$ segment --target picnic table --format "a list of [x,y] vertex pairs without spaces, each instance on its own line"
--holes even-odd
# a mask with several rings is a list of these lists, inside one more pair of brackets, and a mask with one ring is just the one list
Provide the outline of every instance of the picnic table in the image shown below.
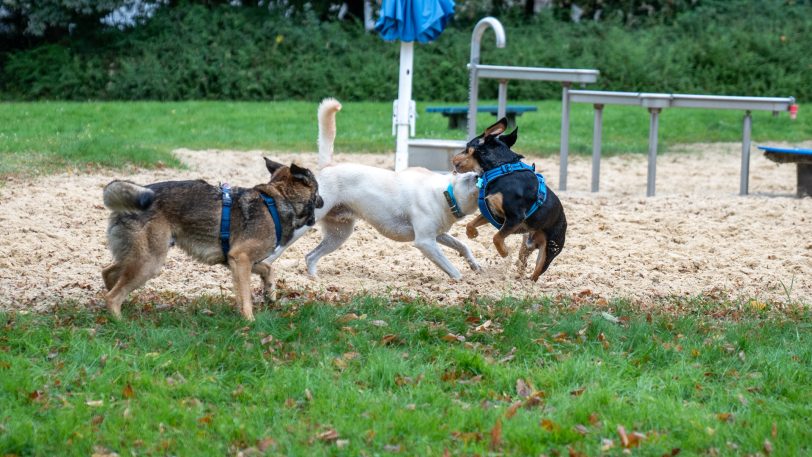
[[[467,120],[468,106],[454,106],[452,107],[428,107],[426,112],[433,113],[441,113],[444,117],[448,117],[448,129],[456,129],[467,130]],[[526,112],[533,112],[537,111],[537,107],[528,105],[510,105],[506,107],[506,117],[508,121],[509,129],[516,125],[516,118]],[[477,112],[486,112],[496,116],[499,108],[495,105],[491,106],[486,105],[477,107]]]
[[764,150],[766,158],[777,163],[795,163],[797,168],[797,195],[800,199],[805,196],[812,196],[812,149],[787,148],[764,146],[758,146],[758,148]]

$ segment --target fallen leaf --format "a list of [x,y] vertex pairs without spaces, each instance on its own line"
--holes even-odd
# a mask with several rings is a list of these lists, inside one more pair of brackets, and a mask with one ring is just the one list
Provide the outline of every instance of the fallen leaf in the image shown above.
[[599,416],[596,412],[592,412],[594,413],[591,413],[588,419],[588,420],[592,426],[596,426],[600,423]]
[[86,401],[86,405],[92,407],[99,407],[103,406],[103,400],[88,400],[90,401]]
[[268,335],[263,338],[262,338],[260,342],[263,346],[273,342],[274,338],[272,335]]
[[620,425],[617,428],[617,430],[618,434],[621,441],[621,446],[624,448],[628,448],[630,442],[624,426]]
[[91,420],[91,424],[93,425],[97,425],[101,424],[104,420],[104,416],[100,415],[95,415]]
[[601,317],[606,320],[613,323],[620,323],[620,319],[617,317],[607,312],[601,312]]
[[317,435],[316,434],[316,439],[326,442],[331,442],[337,440],[339,436],[338,432],[334,429],[330,429]]
[[465,341],[465,337],[461,335],[456,335],[452,333],[449,333],[441,338],[444,340],[450,342],[463,342]]
[[570,392],[570,395],[575,396],[579,396],[584,393],[585,389],[586,389],[585,387],[581,387]]
[[388,323],[382,320],[373,320],[369,322],[371,324],[378,327],[384,327],[388,326]]
[[359,319],[358,315],[354,313],[349,313],[340,317],[337,321],[340,323],[345,323],[350,322],[350,321]]
[[576,424],[574,427],[575,431],[580,434],[582,435],[586,435],[588,434],[588,430],[587,427],[581,424]]
[[490,448],[494,451],[498,450],[501,446],[502,442],[502,423],[500,418],[497,418],[496,422],[490,433],[491,437]]
[[660,457],[674,457],[680,454],[681,453],[681,449],[679,448],[672,448],[670,452],[664,454]]
[[134,398],[135,395],[132,387],[129,383],[123,388],[122,392],[122,396],[127,399]]
[[551,420],[547,418],[545,418],[541,420],[540,424],[543,429],[547,431],[551,432],[559,430],[560,427],[555,423]]
[[349,445],[350,441],[349,439],[337,439],[335,443],[338,448],[340,449],[345,447]]
[[526,383],[523,379],[519,378],[516,382],[516,392],[518,397],[523,399],[528,397],[532,394],[533,390],[531,386]]
[[273,438],[267,437],[258,442],[257,447],[261,452],[265,452],[268,448],[272,447],[276,447],[277,443],[276,442]]
[[397,342],[398,338],[396,335],[392,334],[387,334],[382,337],[381,342],[384,345],[392,344]]
[[728,422],[732,420],[732,414],[730,413],[718,413],[716,418],[720,421],[724,422]]
[[207,414],[197,420],[199,424],[203,425],[207,425],[211,424],[213,420],[213,416],[211,414]]
[[506,410],[505,415],[506,419],[509,419],[513,417],[521,406],[522,406],[523,402],[522,401],[518,401],[516,402],[515,402]]
[[777,423],[775,422],[773,422],[771,432],[771,436],[774,438],[778,437],[777,436]]
[[485,322],[480,325],[476,326],[474,329],[475,332],[481,332],[487,329],[492,325],[492,321],[490,320],[486,320]]
[[305,397],[308,401],[312,401],[313,400],[313,396],[310,390],[311,389],[306,388],[304,392],[305,396]]
[[397,453],[401,452],[402,448],[400,445],[394,445],[388,444],[384,446],[384,450],[391,453]]
[[570,446],[568,446],[568,456],[571,457],[586,457],[588,456],[584,453],[580,451],[578,451],[574,449]]
[[482,434],[478,432],[452,432],[451,435],[452,437],[461,441],[466,444],[470,442],[478,442],[482,440]]
[[614,447],[614,443],[613,440],[604,438],[602,439],[601,440],[601,448],[600,448],[602,452],[606,452],[610,450]]
[[765,454],[769,456],[773,451],[773,447],[771,443],[768,439],[765,439],[763,445],[763,449]]

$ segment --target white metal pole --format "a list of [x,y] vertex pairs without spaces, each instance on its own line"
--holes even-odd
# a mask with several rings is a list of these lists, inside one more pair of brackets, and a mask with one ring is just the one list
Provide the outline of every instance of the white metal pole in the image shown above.
[[504,118],[506,115],[507,93],[507,88],[508,80],[499,80],[498,93],[497,118],[498,119]]
[[565,81],[562,85],[562,116],[561,123],[560,146],[560,169],[559,190],[564,191],[567,189],[568,156],[569,150],[570,107],[569,94],[570,83]]
[[594,104],[594,111],[593,142],[592,169],[592,179],[591,192],[599,192],[600,167],[602,144],[602,120],[603,104]]
[[749,189],[749,173],[750,151],[752,120],[751,111],[746,111],[743,121],[743,131],[742,154],[740,180],[740,196],[748,195]]
[[408,165],[409,116],[409,109],[412,96],[413,58],[414,42],[401,42],[397,115],[396,126],[396,144],[395,171],[400,171],[405,169]]
[[649,108],[650,114],[650,126],[648,160],[647,187],[647,197],[651,197],[655,195],[656,177],[656,166],[658,135],[658,120],[660,108]]

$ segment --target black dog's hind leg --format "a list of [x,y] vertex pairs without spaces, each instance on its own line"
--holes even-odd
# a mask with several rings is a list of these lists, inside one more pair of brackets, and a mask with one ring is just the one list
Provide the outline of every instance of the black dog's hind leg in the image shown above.
[[540,274],[543,274],[548,268],[553,259],[561,252],[564,246],[567,226],[567,222],[563,212],[558,221],[548,230],[545,233],[547,239],[546,248],[546,256],[544,264]]
[[505,244],[505,239],[519,228],[523,222],[523,218],[512,216],[508,216],[508,217],[503,225],[493,237],[493,242],[497,250],[501,257],[506,257],[508,254],[508,250]]

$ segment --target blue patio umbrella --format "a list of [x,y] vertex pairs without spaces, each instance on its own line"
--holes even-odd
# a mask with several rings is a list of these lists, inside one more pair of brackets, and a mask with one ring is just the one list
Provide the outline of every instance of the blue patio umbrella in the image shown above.
[[389,41],[401,41],[398,98],[396,118],[396,129],[397,133],[395,171],[406,168],[408,161],[409,110],[411,99],[412,84],[413,46],[415,41],[425,43],[435,40],[447,26],[454,12],[454,0],[383,0],[380,16],[375,27],[383,39]]

